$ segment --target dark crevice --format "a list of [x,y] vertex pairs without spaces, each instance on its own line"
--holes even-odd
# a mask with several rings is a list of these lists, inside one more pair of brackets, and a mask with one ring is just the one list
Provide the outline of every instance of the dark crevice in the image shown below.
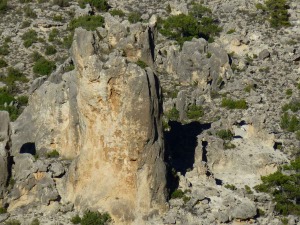
[[192,122],[188,124],[182,124],[176,121],[169,121],[170,131],[166,131],[164,135],[165,139],[165,162],[167,165],[167,185],[170,193],[171,193],[178,188],[179,179],[175,173],[179,172],[183,175],[185,175],[187,171],[192,169],[194,164],[195,156],[195,150],[197,146],[197,136],[205,130],[210,128],[212,124],[202,124],[198,122]]
[[206,150],[208,143],[207,141],[202,141],[202,161],[207,162],[207,148]]
[[223,184],[222,180],[215,178],[216,184],[217,185],[223,185]]
[[31,142],[30,142],[23,144],[20,150],[21,155],[22,154],[24,153],[28,153],[32,155],[36,155],[36,148],[35,143]]

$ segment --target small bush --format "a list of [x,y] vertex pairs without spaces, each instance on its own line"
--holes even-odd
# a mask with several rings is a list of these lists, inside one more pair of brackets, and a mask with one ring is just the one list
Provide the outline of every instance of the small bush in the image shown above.
[[58,29],[54,28],[54,30],[53,28],[49,34],[48,39],[50,42],[54,42],[57,37],[59,33]]
[[141,20],[141,14],[138,12],[131,12],[128,16],[128,21],[133,24],[134,23],[140,22]]
[[300,130],[300,122],[298,118],[294,115],[291,116],[286,112],[281,118],[280,124],[281,128],[290,132],[294,132]]
[[31,9],[29,5],[26,5],[23,9],[24,12],[26,17],[32,18],[34,18],[32,19],[37,18],[37,16],[35,12],[34,13],[33,9]]
[[36,218],[34,219],[33,219],[30,225],[40,225],[40,223],[38,219]]
[[233,191],[238,189],[232,184],[226,184],[224,187]]
[[77,215],[71,218],[71,222],[74,224],[80,224],[81,223],[81,219],[79,215],[77,213]]
[[39,53],[36,51],[34,51],[30,56],[31,60],[34,62],[38,61],[40,59],[44,57]]
[[113,9],[108,12],[113,16],[117,16],[121,17],[121,18],[125,16],[125,13],[121,10],[117,9]]
[[7,209],[2,207],[0,207],[0,214],[5,214],[7,211]]
[[53,20],[59,22],[61,22],[65,19],[61,16],[63,15],[55,15],[54,17],[53,15]]
[[246,109],[248,108],[247,105],[246,101],[244,99],[240,100],[236,100],[225,98],[223,98],[222,101],[221,105],[222,107],[226,107],[228,109]]
[[45,54],[47,55],[51,55],[56,54],[57,51],[55,47],[51,45],[49,46],[47,46],[45,50]]
[[292,89],[287,89],[286,91],[286,95],[289,96],[291,96],[293,92]]
[[227,31],[227,34],[231,34],[236,32],[236,30],[235,29],[231,29]]
[[81,220],[81,225],[103,225],[110,221],[111,219],[111,218],[108,213],[104,213],[102,214],[98,212],[86,211]]
[[2,44],[4,45],[0,46],[0,55],[3,55],[4,56],[9,54],[10,53],[9,49],[9,45],[7,44]]
[[56,150],[52,150],[52,151],[47,153],[47,158],[58,158],[59,156],[59,152]]
[[7,1],[8,0],[0,0],[0,13],[2,13],[6,12],[8,8]]
[[72,33],[63,38],[63,46],[67,49],[69,49],[71,47],[73,40],[74,33],[72,31]]
[[2,59],[0,59],[0,68],[6,67],[7,65],[6,61]]
[[224,129],[217,131],[216,134],[218,137],[224,140],[232,140],[234,136],[234,134],[229,130],[225,130]]
[[185,195],[183,191],[179,189],[177,189],[171,194],[171,198],[174,199],[179,198],[183,198]]
[[198,119],[198,118],[203,116],[204,114],[203,108],[200,106],[198,106],[194,104],[189,106],[188,105],[187,115],[188,119]]
[[84,8],[86,4],[90,4],[93,7],[100,11],[104,11],[104,12],[108,11],[109,7],[109,5],[107,1],[105,0],[79,0],[79,4],[81,8]]
[[166,117],[169,119],[167,120],[176,121],[179,119],[179,111],[174,107],[166,113]]
[[22,40],[24,41],[23,43],[26,48],[30,47],[32,44],[37,42],[38,41],[38,37],[37,32],[33,30],[30,30],[28,31],[22,35]]
[[66,72],[67,72],[71,71],[75,69],[75,66],[72,64],[69,65],[64,68],[65,73]]
[[33,72],[38,75],[50,75],[52,71],[56,68],[55,62],[49,61],[43,57],[36,61],[36,62],[33,67]]
[[245,190],[247,194],[253,194],[253,192],[249,186],[247,185],[245,185]]
[[10,67],[7,70],[7,76],[5,77],[0,78],[0,81],[2,81],[8,85],[12,85],[15,84],[13,83],[17,81],[24,82],[28,82],[28,80],[21,71],[18,70],[14,68]]
[[19,220],[13,219],[11,220],[7,221],[6,220],[5,225],[21,225],[21,222]]
[[144,69],[149,66],[144,62],[140,60],[139,60],[135,63],[143,69]]
[[27,20],[25,21],[23,21],[21,26],[21,30],[22,29],[29,27],[31,25],[31,21]]
[[70,2],[70,0],[53,0],[53,4],[56,5],[60,6],[61,7],[68,7]]
[[71,22],[70,20],[69,26],[68,26],[71,31],[75,30],[75,28],[80,27],[81,27],[87,30],[96,30],[96,28],[101,27],[102,27],[104,23],[104,19],[102,16],[98,15],[96,16],[82,16],[72,20]]
[[296,112],[300,110],[300,101],[291,101],[290,103],[286,104],[282,107],[282,110],[285,112],[289,110],[293,111],[291,112]]

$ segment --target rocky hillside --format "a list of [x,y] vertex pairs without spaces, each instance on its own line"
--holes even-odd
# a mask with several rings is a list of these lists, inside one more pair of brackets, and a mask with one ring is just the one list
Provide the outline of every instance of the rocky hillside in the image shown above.
[[[271,0],[265,1],[220,0],[208,1],[82,1],[55,0],[47,2],[42,0],[0,0],[0,110],[0,149],[0,224],[83,224],[189,224],[264,224],[300,224],[299,192],[297,186],[298,166],[292,161],[300,155],[300,4],[296,1]],[[286,167],[291,161],[292,167]]]

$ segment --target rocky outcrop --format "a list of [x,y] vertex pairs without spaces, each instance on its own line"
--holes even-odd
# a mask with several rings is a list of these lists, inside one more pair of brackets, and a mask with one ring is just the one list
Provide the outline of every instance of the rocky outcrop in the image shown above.
[[[73,202],[76,209],[83,210],[90,209],[108,211],[118,224],[143,224],[143,220],[163,209],[166,197],[165,188],[165,166],[163,161],[164,149],[161,118],[162,112],[161,90],[157,77],[149,67],[143,69],[133,62],[139,59],[151,65],[153,58],[151,54],[153,37],[151,27],[144,27],[138,24],[126,29],[126,25],[118,23],[108,16],[105,29],[100,27],[97,32],[93,32],[80,29],[76,29],[72,50],[72,59],[76,70],[63,74],[61,67],[32,94],[29,105],[14,125],[15,132],[13,136],[13,153],[17,158],[22,148],[24,154],[32,152],[26,143],[34,143],[35,152],[41,155],[56,149],[63,158],[73,159],[68,171],[62,179],[55,179],[63,203]],[[46,168],[54,175],[61,172],[59,168],[54,164]],[[115,33],[114,26],[118,26],[122,32]]]
[[0,111],[0,172],[0,198],[2,198],[4,191],[5,191],[8,180],[9,172],[9,150],[11,146],[10,138],[10,134],[11,132],[9,114],[5,111]]

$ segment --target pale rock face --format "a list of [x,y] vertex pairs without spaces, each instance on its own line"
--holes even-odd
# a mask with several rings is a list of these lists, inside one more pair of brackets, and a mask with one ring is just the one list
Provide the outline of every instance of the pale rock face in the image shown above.
[[8,152],[10,148],[11,143],[10,140],[10,134],[11,132],[9,114],[5,111],[0,111],[0,197],[1,199],[5,190],[8,178],[9,173],[8,170]]
[[63,74],[63,66],[32,94],[29,105],[14,125],[13,145],[13,153],[16,157],[24,143],[35,143],[37,151],[56,149],[63,158],[73,159],[69,169],[63,179],[57,179],[56,184],[63,202],[72,202],[78,210],[92,209],[109,212],[117,224],[143,224],[147,217],[157,213],[165,208],[166,195],[165,182],[164,148],[161,117],[162,113],[162,105],[160,85],[157,78],[150,68],[143,69],[134,63],[127,62],[137,60],[127,55],[128,47],[145,62],[150,66],[153,59],[151,41],[154,36],[150,27],[143,27],[139,25],[131,25],[130,30],[135,34],[126,33],[126,29],[120,28],[121,33],[114,35],[113,28],[118,23],[109,17],[105,26],[106,31],[101,28],[96,32],[91,32],[81,29],[76,29],[72,50],[72,59],[76,70]]

